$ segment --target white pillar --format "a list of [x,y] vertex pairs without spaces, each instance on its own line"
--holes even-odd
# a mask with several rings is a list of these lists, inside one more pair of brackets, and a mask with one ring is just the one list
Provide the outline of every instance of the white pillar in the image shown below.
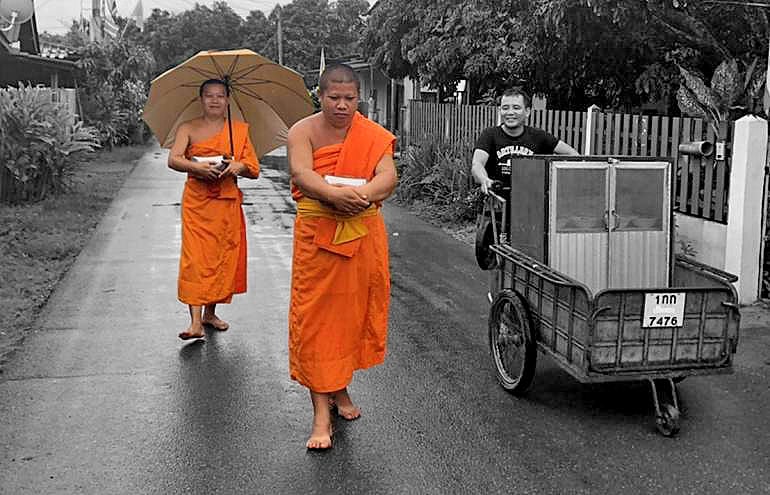
[[583,155],[592,155],[592,146],[594,134],[595,126],[595,115],[600,109],[597,105],[593,104],[587,109],[587,117],[585,127],[585,132],[584,134],[585,138]]
[[725,257],[725,270],[738,275],[739,279],[735,284],[741,304],[750,304],[758,299],[761,273],[760,260],[760,251],[762,243],[763,197],[768,134],[767,120],[751,116],[745,116],[735,122],[728,204],[728,215]]

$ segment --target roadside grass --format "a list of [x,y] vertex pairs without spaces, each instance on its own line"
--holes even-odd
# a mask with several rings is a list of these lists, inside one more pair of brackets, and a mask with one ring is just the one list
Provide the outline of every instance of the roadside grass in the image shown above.
[[475,219],[480,203],[480,193],[470,176],[470,158],[467,152],[471,147],[471,143],[463,142],[447,143],[438,136],[418,142],[402,151],[396,162],[399,175],[399,182],[391,200],[407,208],[425,221],[437,226],[456,239],[468,245],[473,245],[475,240]]
[[87,242],[136,161],[150,147],[145,145],[116,148],[111,151],[101,151],[74,166],[69,176],[67,190],[64,194],[31,204],[14,206],[0,205],[0,300],[3,304],[5,316],[0,323],[0,366],[6,361],[12,351],[19,346],[59,281],[65,274]]

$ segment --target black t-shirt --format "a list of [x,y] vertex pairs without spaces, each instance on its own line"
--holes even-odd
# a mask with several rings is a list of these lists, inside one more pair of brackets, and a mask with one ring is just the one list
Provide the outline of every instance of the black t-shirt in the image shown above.
[[474,148],[482,150],[489,154],[485,169],[490,179],[501,180],[505,183],[509,182],[511,171],[508,159],[515,156],[539,154],[553,154],[559,139],[540,129],[527,126],[524,126],[524,131],[519,137],[513,137],[505,133],[499,125],[485,129],[478,138]]

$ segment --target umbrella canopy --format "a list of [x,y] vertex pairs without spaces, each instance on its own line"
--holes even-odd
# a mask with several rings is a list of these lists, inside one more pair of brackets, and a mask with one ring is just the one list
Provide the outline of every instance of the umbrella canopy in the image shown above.
[[250,136],[258,157],[286,143],[287,129],[297,121],[313,112],[312,102],[301,75],[251,51],[243,49],[226,51],[202,51],[176,67],[167,71],[152,81],[149,96],[144,108],[142,117],[163,147],[170,148],[173,144],[177,128],[182,122],[201,116],[203,112],[199,96],[199,86],[208,79],[220,79],[226,81],[230,88],[230,110],[233,118],[242,120],[250,124]]

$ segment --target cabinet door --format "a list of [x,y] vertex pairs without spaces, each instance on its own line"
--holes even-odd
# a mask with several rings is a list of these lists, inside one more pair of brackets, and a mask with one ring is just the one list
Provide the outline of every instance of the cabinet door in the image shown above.
[[587,285],[591,290],[595,291],[608,287],[608,233],[606,219],[608,211],[608,189],[609,171],[607,163],[595,162],[554,162],[551,169],[551,182],[549,230],[549,264],[557,270]]
[[609,288],[652,288],[668,286],[670,255],[670,170],[668,162],[622,162],[614,166],[610,175],[610,205],[615,205],[610,209],[609,222],[610,235],[609,252]]

